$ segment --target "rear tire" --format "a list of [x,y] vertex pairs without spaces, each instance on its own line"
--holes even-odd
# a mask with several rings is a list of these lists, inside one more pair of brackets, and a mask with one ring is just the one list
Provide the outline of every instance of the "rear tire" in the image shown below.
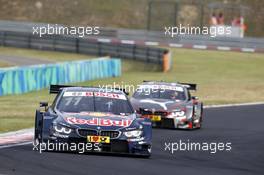
[[203,104],[201,107],[201,112],[199,120],[199,125],[201,125],[197,128],[200,129],[202,128],[203,114]]
[[199,126],[195,128],[200,129],[201,129],[202,125],[202,118],[199,119],[199,124],[198,122]]

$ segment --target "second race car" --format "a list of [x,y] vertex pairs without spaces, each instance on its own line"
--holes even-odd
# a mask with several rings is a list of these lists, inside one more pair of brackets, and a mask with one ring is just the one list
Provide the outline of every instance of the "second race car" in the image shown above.
[[197,97],[191,96],[190,90],[196,90],[196,84],[177,83],[173,83],[149,81],[144,81],[138,88],[135,92],[130,100],[134,108],[144,118],[151,118],[153,127],[172,128],[192,129],[197,128],[201,128],[202,123],[203,109],[203,103],[199,101]]

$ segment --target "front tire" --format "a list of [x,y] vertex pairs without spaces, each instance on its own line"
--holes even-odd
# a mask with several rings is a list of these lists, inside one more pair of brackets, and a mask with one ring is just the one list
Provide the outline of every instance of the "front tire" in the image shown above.
[[43,120],[42,113],[38,110],[36,111],[35,120],[35,126],[34,141],[36,143],[41,143],[42,139],[42,130]]

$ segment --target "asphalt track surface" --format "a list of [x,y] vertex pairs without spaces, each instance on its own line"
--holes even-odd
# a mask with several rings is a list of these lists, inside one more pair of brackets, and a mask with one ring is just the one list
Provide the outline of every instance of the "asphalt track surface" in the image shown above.
[[13,65],[20,66],[25,66],[30,65],[43,64],[54,63],[54,61],[46,60],[38,58],[32,58],[17,56],[0,55],[0,61],[3,61],[9,63]]
[[[255,174],[264,174],[264,114],[264,105],[258,105],[254,106],[247,106],[205,109],[203,129],[199,130],[188,131],[178,130],[153,129],[153,153],[150,159],[112,155],[101,155],[62,153],[46,152],[41,154],[36,151],[32,151],[33,145],[26,145],[0,149],[0,174],[19,174],[24,175],[35,174],[42,175],[52,174],[56,175],[79,174],[105,174],[109,175],[140,174],[149,175],[158,174],[214,174],[225,175],[230,174],[234,175]],[[165,151],[165,143],[172,142],[187,141],[192,142],[205,142],[209,143],[218,142],[232,142],[232,151],[220,151],[213,154],[208,151],[175,151],[173,155],[169,151]]]

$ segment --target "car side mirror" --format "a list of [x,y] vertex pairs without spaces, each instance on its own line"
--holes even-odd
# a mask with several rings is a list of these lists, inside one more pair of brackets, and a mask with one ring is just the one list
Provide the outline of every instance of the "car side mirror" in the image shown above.
[[48,102],[40,102],[40,107],[42,108],[43,106],[46,112],[48,106]]

